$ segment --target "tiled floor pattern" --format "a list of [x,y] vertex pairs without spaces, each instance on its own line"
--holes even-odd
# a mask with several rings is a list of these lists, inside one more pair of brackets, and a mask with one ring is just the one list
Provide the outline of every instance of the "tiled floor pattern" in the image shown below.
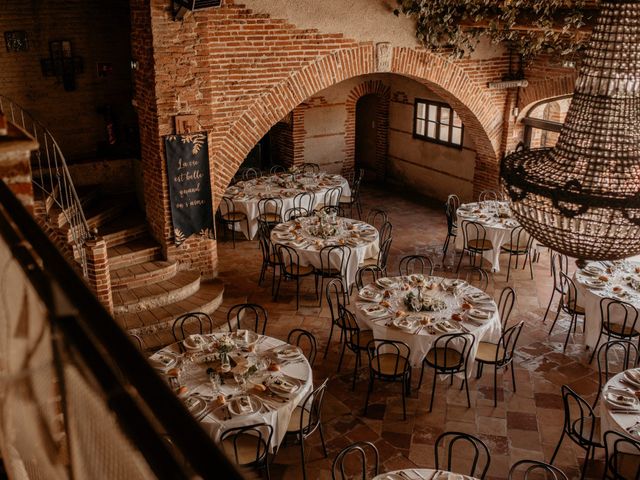
[[[486,367],[483,377],[470,383],[472,407],[467,409],[465,395],[457,382],[450,388],[448,379],[438,383],[433,411],[428,413],[432,375],[427,371],[420,391],[415,390],[419,371],[413,373],[413,390],[407,404],[408,418],[403,421],[399,384],[376,384],[367,417],[363,411],[368,379],[366,368],[361,371],[355,391],[350,390],[354,356],[348,352],[341,373],[336,375],[339,344],[335,335],[326,360],[319,354],[314,369],[315,380],[331,377],[323,411],[329,458],[323,458],[317,433],[310,438],[307,453],[308,479],[329,479],[332,459],[345,446],[359,440],[370,440],[376,444],[381,454],[381,471],[419,466],[434,467],[434,441],[442,431],[460,431],[477,435],[487,443],[492,453],[488,479],[505,479],[510,465],[523,458],[549,460],[561,432],[563,417],[560,389],[565,383],[591,401],[597,388],[597,372],[587,364],[588,354],[582,345],[579,333],[571,339],[566,353],[561,350],[568,321],[561,319],[550,338],[547,333],[551,322],[541,323],[553,284],[549,272],[549,257],[545,250],[534,268],[535,281],[530,279],[528,270],[512,271],[509,284],[517,290],[517,302],[509,324],[524,320],[526,325],[520,338],[516,364],[517,393],[512,391],[510,372],[499,373],[498,406],[494,409],[492,395],[492,369]],[[260,252],[256,242],[240,241],[233,250],[230,240],[219,242],[220,278],[226,283],[225,306],[247,299],[265,306],[269,313],[268,334],[285,340],[292,328],[306,328],[318,338],[320,352],[324,351],[330,326],[330,317],[324,301],[322,309],[318,308],[313,291],[313,278],[304,279],[300,310],[295,309],[295,284],[283,283],[279,302],[273,302],[270,293],[270,278],[261,288],[257,285],[260,263]],[[363,192],[364,211],[375,207],[387,210],[393,226],[393,240],[390,271],[396,272],[398,259],[407,254],[427,252],[443,243],[446,227],[441,206],[420,198],[408,198],[401,193],[380,188],[368,187]],[[271,469],[272,479],[301,479],[299,446],[281,447]],[[583,450],[566,439],[555,462],[572,478],[579,478],[579,466],[584,458]],[[506,270],[491,276],[488,292],[497,297],[506,283]],[[603,451],[598,451],[586,478],[601,478]]]

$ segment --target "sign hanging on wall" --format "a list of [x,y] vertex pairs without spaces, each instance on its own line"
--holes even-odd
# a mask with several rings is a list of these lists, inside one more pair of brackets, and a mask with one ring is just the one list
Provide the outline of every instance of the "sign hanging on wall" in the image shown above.
[[166,155],[168,180],[172,220],[176,245],[180,245],[190,236],[195,234],[210,238],[215,238],[214,230],[207,136],[205,132],[164,136]]

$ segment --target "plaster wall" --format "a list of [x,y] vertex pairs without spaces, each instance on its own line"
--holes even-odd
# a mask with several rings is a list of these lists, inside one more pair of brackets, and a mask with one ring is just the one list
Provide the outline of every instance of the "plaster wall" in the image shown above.
[[386,165],[386,180],[396,184],[406,186],[425,195],[441,200],[446,199],[447,195],[454,192],[466,199],[472,199],[476,157],[475,147],[469,135],[465,135],[463,149],[445,146],[419,139],[413,137],[414,98],[429,99],[442,102],[443,99],[421,84],[403,76],[388,74],[375,74],[349,79],[322,91],[302,104],[304,133],[304,161],[318,163],[324,171],[339,173],[345,160],[345,122],[347,118],[345,103],[350,91],[365,81],[380,81],[391,87],[391,101],[389,111],[389,127],[388,150]]
[[475,146],[468,135],[464,135],[462,149],[438,144],[413,137],[413,126],[414,104],[416,98],[440,101],[444,100],[423,85],[401,76],[389,76],[391,87],[391,101],[389,111],[389,145],[387,165],[387,178],[394,183],[407,186],[427,196],[444,201],[450,193],[457,193],[461,198],[470,200],[473,195],[473,182],[475,170],[476,154]]

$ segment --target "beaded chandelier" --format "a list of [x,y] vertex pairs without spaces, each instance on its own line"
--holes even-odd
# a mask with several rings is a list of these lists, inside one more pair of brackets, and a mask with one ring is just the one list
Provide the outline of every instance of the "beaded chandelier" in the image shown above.
[[582,260],[610,260],[628,257],[640,253],[640,4],[631,0],[610,0],[601,4],[601,11],[583,58],[572,101],[557,143],[553,148],[519,151],[504,158],[501,167],[501,180],[511,199],[514,216],[534,238],[554,250]]

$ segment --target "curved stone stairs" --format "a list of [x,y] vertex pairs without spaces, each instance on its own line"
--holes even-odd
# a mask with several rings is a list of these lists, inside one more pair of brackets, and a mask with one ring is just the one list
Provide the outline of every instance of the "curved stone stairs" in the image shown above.
[[[222,302],[224,287],[220,280],[202,280],[200,272],[179,270],[177,262],[163,260],[160,245],[150,236],[144,215],[138,208],[133,195],[101,195],[96,193],[97,189],[92,189],[80,194],[87,221],[91,229],[95,229],[107,244],[115,318],[121,326],[141,339],[146,350],[155,350],[173,341],[171,327],[175,318],[187,312],[196,311],[213,314]],[[60,236],[71,242],[72,236],[64,214],[53,207],[49,213],[49,224],[53,224]]]

